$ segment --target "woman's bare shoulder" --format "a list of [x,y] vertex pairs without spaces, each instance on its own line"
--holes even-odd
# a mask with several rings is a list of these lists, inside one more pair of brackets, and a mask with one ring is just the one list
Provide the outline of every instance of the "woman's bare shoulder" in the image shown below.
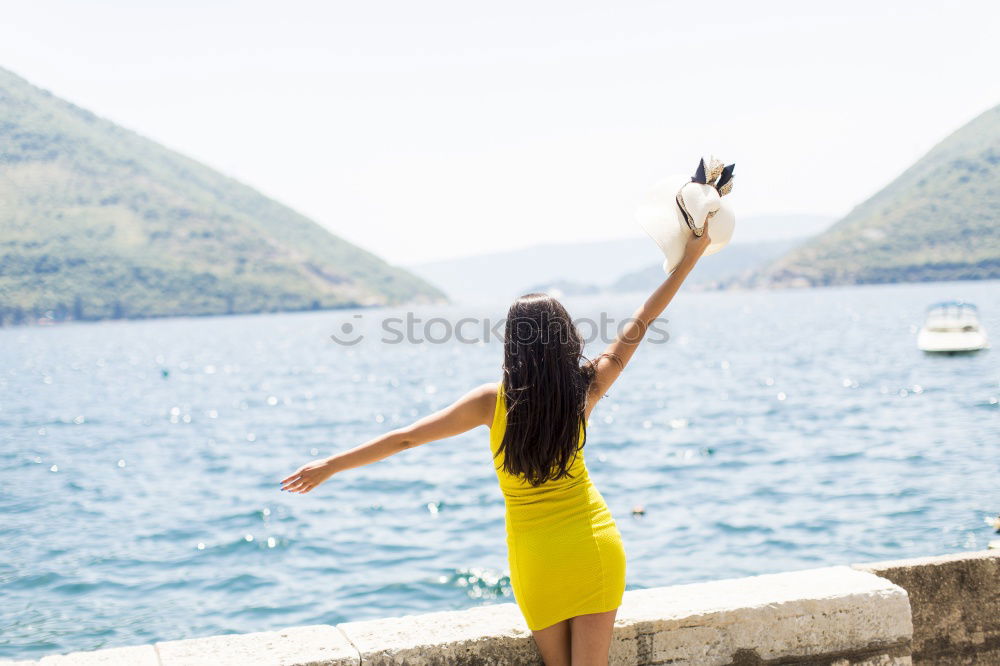
[[492,424],[498,397],[499,382],[489,382],[481,384],[470,391],[469,396],[476,404],[484,422],[489,428]]

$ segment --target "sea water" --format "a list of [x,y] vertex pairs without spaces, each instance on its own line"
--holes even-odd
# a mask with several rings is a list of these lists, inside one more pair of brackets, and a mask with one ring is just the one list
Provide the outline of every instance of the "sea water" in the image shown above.
[[[349,448],[439,409],[483,382],[499,380],[503,352],[493,326],[505,316],[505,304],[415,309],[407,332],[405,310],[367,310],[71,324],[0,330],[0,657],[13,658],[227,633],[356,620],[512,601],[504,541],[504,505],[492,468],[486,427],[411,449],[371,465],[342,472],[306,496],[280,491],[279,481],[304,463]],[[979,304],[987,331],[1000,341],[1000,283],[993,281],[775,291],[681,293],[665,314],[655,341],[644,345],[592,416],[585,453],[592,478],[612,509],[626,546],[628,589],[984,548],[995,535],[984,519],[1000,512],[1000,363],[997,349],[966,356],[928,356],[916,350],[915,338],[927,304],[957,297]],[[615,324],[631,314],[645,294],[564,299],[595,355],[604,348],[596,330],[603,314]],[[447,330],[465,316],[461,341]]]

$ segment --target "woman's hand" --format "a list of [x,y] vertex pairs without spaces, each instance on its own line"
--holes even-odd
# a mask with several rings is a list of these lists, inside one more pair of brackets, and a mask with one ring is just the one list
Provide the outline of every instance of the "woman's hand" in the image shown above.
[[703,232],[701,236],[692,235],[686,244],[685,249],[684,259],[692,264],[696,262],[700,258],[711,242],[709,234],[709,222],[707,219],[703,228]]
[[282,490],[303,494],[312,490],[330,478],[337,471],[329,458],[313,461],[302,466],[292,474],[281,481]]

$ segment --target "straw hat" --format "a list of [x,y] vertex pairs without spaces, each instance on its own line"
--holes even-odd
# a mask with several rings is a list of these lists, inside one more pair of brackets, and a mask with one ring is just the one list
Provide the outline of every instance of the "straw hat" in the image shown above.
[[719,251],[729,243],[734,230],[735,216],[731,206],[721,198],[732,190],[734,163],[727,166],[712,156],[707,160],[701,159],[694,177],[677,175],[669,176],[657,182],[641,201],[636,212],[636,219],[645,231],[657,244],[665,257],[663,269],[668,274],[675,269],[683,257],[687,241],[694,235],[700,236],[704,231],[705,221],[711,220],[709,231],[711,242],[703,254],[709,255]]

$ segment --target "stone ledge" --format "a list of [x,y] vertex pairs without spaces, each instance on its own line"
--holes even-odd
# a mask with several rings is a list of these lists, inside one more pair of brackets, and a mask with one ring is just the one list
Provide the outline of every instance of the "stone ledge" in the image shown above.
[[[887,564],[837,566],[640,590],[627,591],[616,621],[610,657],[611,664],[649,664],[743,666],[771,664],[808,664],[816,666],[902,666],[911,664],[910,653],[914,627],[906,588],[864,568]],[[533,640],[515,603],[479,606],[467,610],[417,614],[348,623],[287,628],[283,630],[161,642],[156,644],[48,657],[37,663],[61,666],[162,666],[271,664],[285,666],[331,666],[393,664],[401,666],[436,666],[450,664],[542,664]],[[945,562],[957,567],[979,566],[969,562],[997,562],[978,553],[933,558],[915,567],[934,572]],[[990,589],[995,598],[1000,583],[995,578]]]
[[364,666],[380,664],[404,664],[411,666],[446,664],[542,664],[531,634],[515,604],[504,603],[477,607],[460,611],[448,611],[345,623],[338,626],[359,651],[361,662]]
[[706,664],[831,663],[839,659],[844,664],[864,663],[873,658],[885,659],[871,663],[907,664],[912,627],[906,591],[876,575],[862,575],[846,566],[831,567],[634,591],[619,612],[610,663],[620,664]]
[[154,646],[150,645],[122,647],[85,652],[77,652],[64,655],[55,655],[42,658],[38,663],[42,666],[117,666],[127,664],[135,666],[159,666],[159,661]]
[[941,666],[976,664],[1000,664],[1000,551],[988,550],[909,559],[853,564],[853,568],[873,573],[893,582],[907,590],[913,615],[914,631],[912,651],[914,663]]
[[201,666],[205,664],[216,666],[245,666],[251,664],[280,664],[284,666],[359,666],[358,652],[337,627],[326,625],[310,625],[265,632],[226,635],[155,643],[160,665],[181,666]]
[[952,553],[936,556],[926,556],[893,560],[859,563],[849,565],[853,568],[863,570],[924,567],[929,566],[936,566],[962,562],[974,563],[981,560],[991,564],[995,563],[1000,557],[1000,551],[993,549]]

